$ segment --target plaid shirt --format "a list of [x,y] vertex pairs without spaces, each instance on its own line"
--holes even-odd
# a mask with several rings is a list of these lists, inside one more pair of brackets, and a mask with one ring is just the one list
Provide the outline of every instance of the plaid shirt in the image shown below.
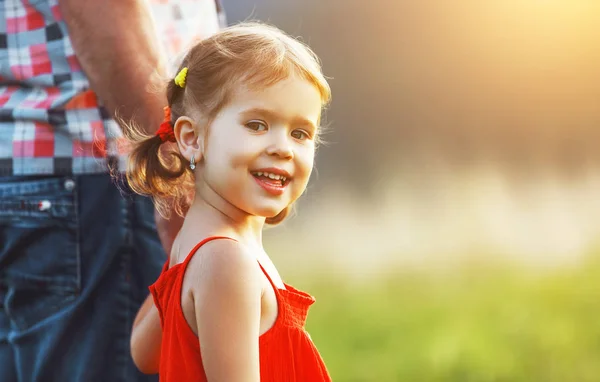
[[[0,176],[81,174],[107,172],[110,166],[118,165],[119,170],[124,170],[125,157],[119,152],[117,144],[122,135],[120,128],[110,117],[93,92],[73,50],[66,26],[59,9],[58,0],[0,0]],[[167,57],[175,58],[194,38],[211,34],[225,23],[220,5],[213,0],[147,0],[154,18],[158,37]],[[215,18],[215,7],[219,16]]]

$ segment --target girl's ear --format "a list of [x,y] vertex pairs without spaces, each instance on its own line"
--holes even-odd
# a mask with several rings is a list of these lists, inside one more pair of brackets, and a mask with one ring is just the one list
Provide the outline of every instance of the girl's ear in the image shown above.
[[193,153],[196,162],[200,162],[203,157],[204,130],[193,120],[187,116],[183,116],[178,118],[174,125],[174,134],[177,139],[178,144],[181,155],[182,155],[189,161]]

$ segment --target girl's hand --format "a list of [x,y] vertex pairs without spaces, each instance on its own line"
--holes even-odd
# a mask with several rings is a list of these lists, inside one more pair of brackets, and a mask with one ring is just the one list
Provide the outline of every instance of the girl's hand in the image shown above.
[[154,304],[152,295],[148,295],[137,314],[134,321],[130,343],[130,350],[134,362],[140,371],[146,374],[154,374],[158,373],[160,357],[160,350],[162,339],[162,330],[158,310]]

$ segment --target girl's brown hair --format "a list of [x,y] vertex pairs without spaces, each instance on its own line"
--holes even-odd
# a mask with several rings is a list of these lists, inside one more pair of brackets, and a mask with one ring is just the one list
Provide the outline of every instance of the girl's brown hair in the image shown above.
[[[171,79],[167,86],[167,98],[171,113],[171,124],[181,116],[201,114],[203,119],[211,121],[230,100],[235,93],[236,87],[242,84],[252,89],[270,86],[292,75],[297,75],[313,84],[320,91],[323,107],[330,101],[330,88],[322,73],[319,60],[310,48],[274,27],[258,23],[243,23],[225,29],[209,38],[200,41],[191,48],[181,63],[178,71],[184,67],[188,68],[185,86],[181,88]],[[179,153],[175,145],[163,143],[158,136],[150,136],[133,127],[127,130],[126,136],[133,147],[129,157],[127,176],[128,183],[135,192],[153,197],[158,212],[168,217],[172,210],[182,216],[189,205],[194,187],[194,176],[185,159]],[[276,216],[265,219],[268,224],[278,224],[289,214],[289,207]]]

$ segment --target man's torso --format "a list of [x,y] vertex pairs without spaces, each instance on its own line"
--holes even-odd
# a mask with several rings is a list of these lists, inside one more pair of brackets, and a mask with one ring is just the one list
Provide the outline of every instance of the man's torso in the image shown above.
[[[80,174],[106,172],[110,166],[124,169],[124,157],[117,146],[121,135],[120,127],[110,117],[92,90],[73,50],[66,25],[61,15],[57,0],[0,0],[0,176],[52,174]],[[156,36],[170,61],[174,61],[177,57],[195,38],[208,36],[216,31],[224,18],[215,14],[221,7],[212,0],[148,0],[147,4],[155,21]]]

